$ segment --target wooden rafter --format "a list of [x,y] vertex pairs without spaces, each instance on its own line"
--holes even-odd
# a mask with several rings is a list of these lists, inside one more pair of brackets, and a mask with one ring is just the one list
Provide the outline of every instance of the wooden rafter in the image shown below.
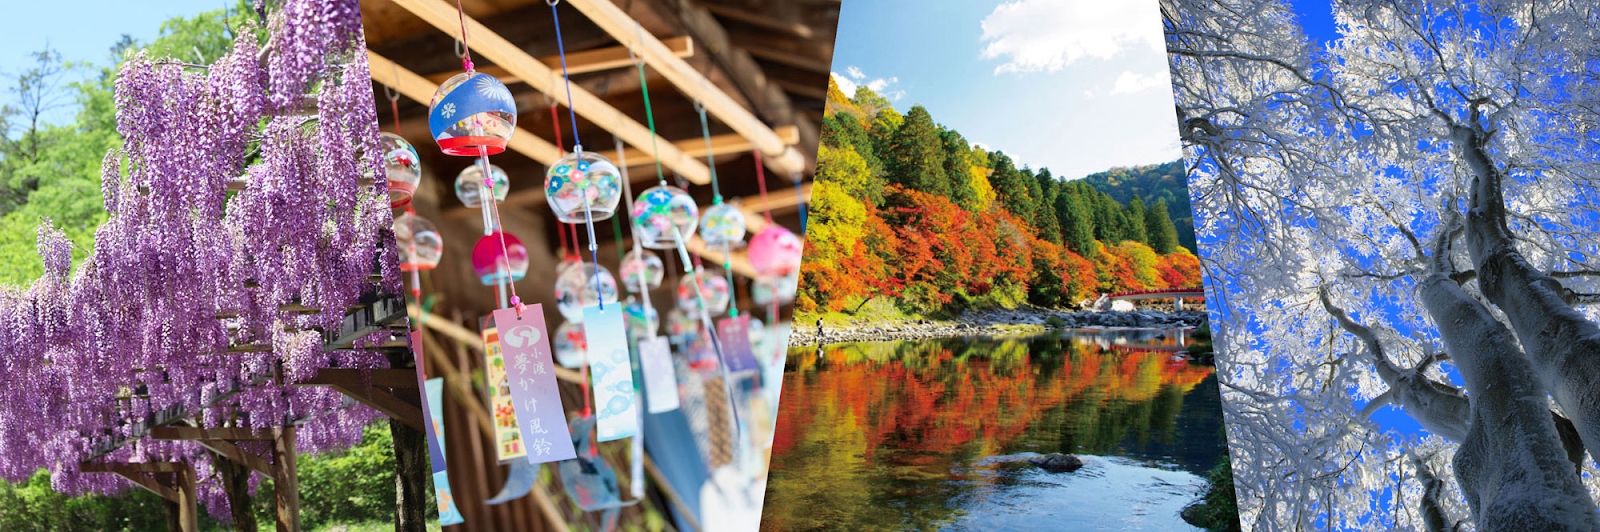
[[[454,5],[442,0],[391,0],[447,34],[459,33],[460,24],[465,24],[472,51],[518,77],[540,92],[560,96],[559,103],[567,104],[567,88],[554,86],[558,78],[549,67],[471,17],[461,18]],[[647,149],[654,143],[660,146],[660,158],[663,164],[692,182],[700,184],[709,183],[709,169],[700,161],[686,154],[666,139],[659,139],[646,127],[582,87],[574,85],[570,90],[571,106],[576,113],[610,132],[631,146]],[[651,37],[656,45],[650,52],[681,62],[665,45]],[[771,143],[778,143],[774,134]]]
[[[392,88],[409,98],[425,105],[431,101],[438,84],[399,66],[390,60],[369,50],[367,54],[373,80]],[[522,128],[517,128],[508,143],[508,149],[521,154],[541,164],[549,165],[561,157],[562,151],[553,144]]]
[[817,37],[817,33],[812,27],[805,24],[761,14],[753,13],[730,6],[721,4],[700,2],[700,6],[718,16],[730,20],[804,39],[813,39]]
[[[715,157],[748,152],[753,148],[747,140],[736,134],[712,135],[710,154]],[[502,207],[527,207],[545,204],[546,198],[545,191],[541,188],[525,188],[509,193],[501,203]],[[634,148],[627,148],[623,154],[629,168],[642,168],[654,165],[654,158],[644,151]],[[704,138],[692,138],[674,142],[680,149],[694,157],[705,157],[707,153],[706,144]],[[480,215],[479,209],[459,206],[446,209],[442,216],[447,219],[477,219]],[[799,129],[792,126],[783,126],[775,129],[784,139],[792,144],[799,142]],[[633,181],[638,184],[656,179],[653,173],[637,173]],[[616,161],[613,151],[601,153]]]
[[[575,75],[634,66],[634,62],[627,47],[613,46],[568,54],[566,67],[569,74]],[[669,38],[664,41],[676,56],[685,58],[693,56],[694,48],[691,37],[681,36]],[[515,76],[502,67],[491,65],[476,70],[496,77],[503,83],[508,85],[521,82],[521,78]],[[463,71],[454,71],[430,75],[426,78],[437,86]],[[558,69],[562,67],[559,56],[546,56],[538,59],[549,68]]]
[[609,0],[567,0],[576,8],[601,28],[629,48],[682,92],[705,105],[707,111],[738,133],[749,139],[764,156],[764,164],[782,175],[798,174],[805,170],[806,160],[797,150],[782,141],[770,127],[724,92],[715,88],[705,76],[681,58],[674,56],[664,43],[648,32],[642,31],[635,20]]

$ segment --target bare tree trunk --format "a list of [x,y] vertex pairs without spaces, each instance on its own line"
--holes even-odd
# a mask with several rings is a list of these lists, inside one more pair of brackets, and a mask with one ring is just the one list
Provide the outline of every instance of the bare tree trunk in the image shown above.
[[1548,393],[1519,349],[1511,331],[1450,277],[1454,270],[1449,257],[1449,242],[1458,218],[1452,209],[1435,244],[1432,273],[1419,286],[1420,297],[1464,381],[1471,405],[1471,426],[1454,459],[1455,474],[1480,532],[1540,530],[1557,531],[1600,531],[1600,518],[1579,477],[1573,473],[1549,409]]
[[389,423],[396,457],[396,488],[395,531],[400,532],[424,532],[426,525],[426,510],[429,481],[428,453],[426,449],[425,433],[392,418]]

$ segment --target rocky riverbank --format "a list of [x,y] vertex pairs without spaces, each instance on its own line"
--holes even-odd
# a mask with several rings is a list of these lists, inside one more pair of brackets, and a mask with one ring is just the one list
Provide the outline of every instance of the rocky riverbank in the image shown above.
[[824,326],[820,334],[815,324],[794,327],[788,345],[797,346],[837,343],[912,340],[961,336],[974,336],[1036,331],[1074,329],[1156,329],[1198,327],[1205,319],[1205,313],[1200,311],[1161,312],[1144,310],[1124,312],[1073,312],[1038,309],[968,311],[954,320],[922,320],[880,321]]

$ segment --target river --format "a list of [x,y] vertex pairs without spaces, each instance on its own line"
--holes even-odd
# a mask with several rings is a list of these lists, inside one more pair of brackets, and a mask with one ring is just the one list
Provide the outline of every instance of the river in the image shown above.
[[[762,522],[762,531],[851,531],[1198,530],[1178,517],[1182,508],[1203,495],[1206,474],[1225,453],[1219,393],[1212,368],[1173,359],[1187,341],[1182,330],[1052,333],[1027,336],[951,338],[915,341],[839,344],[791,348],[786,365]],[[1055,452],[1077,454],[1086,466],[1072,473],[1050,473],[1022,462],[1028,455]]]

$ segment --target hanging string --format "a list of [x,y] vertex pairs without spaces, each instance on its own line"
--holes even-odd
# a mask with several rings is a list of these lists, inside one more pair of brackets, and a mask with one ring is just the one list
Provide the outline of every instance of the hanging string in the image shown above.
[[562,224],[571,231],[571,240],[573,248],[572,256],[581,259],[581,257],[577,251],[578,245],[578,236],[576,228],[577,224]]
[[[483,198],[483,207],[492,219],[496,230],[500,229],[499,216],[495,190],[488,162],[488,155],[485,147],[479,146],[479,162],[481,166],[482,176],[485,188],[488,192],[487,197]],[[503,230],[498,230],[498,237],[502,250],[501,262],[504,268],[500,273],[504,273],[504,282],[510,293],[510,306],[516,309],[519,319],[521,318],[524,307],[516,292],[515,285],[511,278],[511,273],[508,248]],[[497,278],[497,283],[501,281]]]
[[567,232],[564,224],[558,221],[557,222],[557,232],[560,240],[561,258],[564,259],[570,255],[567,242]]
[[765,220],[769,225],[773,223],[771,212],[771,203],[768,197],[764,174],[764,169],[762,162],[761,152],[757,150],[752,151],[755,161],[759,191],[762,200]]
[[[627,173],[628,166],[626,161],[625,152],[622,139],[613,137],[617,151],[619,168],[622,172],[622,184],[627,211],[632,222],[634,200],[631,188],[631,181]],[[642,283],[640,293],[643,306],[647,315],[653,308],[650,298],[650,287]],[[633,241],[632,248],[634,252],[640,254],[642,261],[641,242],[641,237],[638,231],[629,231]],[[652,328],[649,332],[649,338],[654,339],[656,335],[656,330]],[[672,255],[668,254],[669,260]]]
[[466,31],[464,10],[462,9],[460,0],[457,0],[458,12],[458,18],[460,25],[460,32],[461,37],[459,41],[462,49],[461,56],[463,63],[463,70],[470,72],[474,71],[474,66],[471,60],[470,53],[470,47],[467,40],[467,31]]
[[555,100],[546,98],[549,102],[549,108],[552,118],[552,124],[554,129],[555,139],[555,144],[561,154],[565,153],[563,138],[559,122],[558,104]]
[[806,232],[807,214],[806,203],[802,188],[801,177],[797,172],[792,177],[792,181],[794,185],[796,196],[798,201],[797,204],[800,223],[800,232],[802,235]]
[[668,183],[665,179],[659,153],[658,136],[656,132],[646,76],[644,68],[645,63],[635,55],[631,46],[629,50],[630,56],[633,60],[639,74],[648,127],[651,135],[652,153],[659,186],[665,187]]
[[[581,139],[578,129],[572,95],[570,79],[559,18],[559,11],[556,7],[560,0],[546,0],[551,9],[561,65],[574,143],[573,153],[577,155],[579,165],[582,160],[582,148]],[[595,273],[592,277],[598,308],[604,311],[604,302],[600,295],[600,287],[598,261],[598,248],[595,234],[591,207],[587,190],[584,190],[584,196],[585,218],[589,240],[588,246],[591,253],[591,260],[596,263]]]

